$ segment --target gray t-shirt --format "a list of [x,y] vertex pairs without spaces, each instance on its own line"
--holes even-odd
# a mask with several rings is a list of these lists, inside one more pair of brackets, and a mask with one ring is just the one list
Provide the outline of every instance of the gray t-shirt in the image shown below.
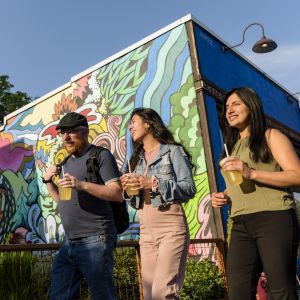
[[[72,193],[71,200],[64,200],[58,201],[58,206],[63,226],[67,237],[71,239],[79,238],[96,235],[109,234],[116,235],[116,230],[113,218],[113,214],[109,202],[95,197],[88,193],[72,189]],[[107,184],[111,182],[119,180],[119,173],[115,158],[107,148],[101,151],[98,159],[99,163],[99,173],[104,183]],[[89,151],[80,157],[70,156],[64,165],[64,172],[70,174],[80,180],[91,181],[87,179],[90,174],[87,173],[86,161],[89,157]],[[93,182],[97,182],[97,178],[94,178]]]

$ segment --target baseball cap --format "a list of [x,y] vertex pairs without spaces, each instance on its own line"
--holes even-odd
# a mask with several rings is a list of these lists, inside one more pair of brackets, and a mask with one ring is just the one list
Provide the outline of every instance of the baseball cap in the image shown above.
[[79,126],[83,126],[88,128],[88,123],[86,117],[80,114],[75,112],[72,112],[67,114],[61,119],[56,127],[56,130],[67,128],[73,128]]

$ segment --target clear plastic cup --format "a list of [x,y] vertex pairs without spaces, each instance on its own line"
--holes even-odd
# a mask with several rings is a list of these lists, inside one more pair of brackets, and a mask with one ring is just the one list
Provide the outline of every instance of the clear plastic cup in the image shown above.
[[226,183],[226,185],[239,185],[243,182],[243,178],[241,172],[239,171],[225,171],[223,170],[223,166],[228,159],[228,157],[226,157],[222,159],[219,164],[221,168],[221,173],[223,176]]
[[[137,189],[135,184],[133,183],[128,183],[127,186],[126,190],[126,194],[129,196],[134,196],[139,195],[139,189]],[[129,178],[129,179],[133,177],[134,175],[131,173],[126,173],[125,176]]]
[[71,199],[72,189],[71,187],[64,187],[59,185],[58,181],[59,177],[58,176],[54,176],[53,178],[53,182],[57,185],[59,194],[59,199],[62,200],[69,200]]
[[68,187],[63,187],[59,185],[58,184],[59,196],[60,200],[70,200],[71,198],[72,188]]

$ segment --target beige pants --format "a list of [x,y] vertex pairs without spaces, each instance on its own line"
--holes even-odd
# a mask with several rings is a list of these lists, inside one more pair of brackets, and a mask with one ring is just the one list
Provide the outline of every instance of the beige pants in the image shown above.
[[189,246],[189,233],[183,208],[178,204],[172,204],[164,208],[156,208],[149,204],[144,203],[139,211],[140,225],[140,239],[141,261],[141,267],[144,298],[146,300],[179,299],[178,292],[183,283]]

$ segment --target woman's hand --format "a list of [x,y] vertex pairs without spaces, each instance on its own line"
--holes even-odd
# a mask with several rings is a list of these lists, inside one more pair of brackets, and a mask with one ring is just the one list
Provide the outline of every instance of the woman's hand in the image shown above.
[[138,176],[132,173],[126,173],[120,177],[121,181],[121,183],[123,190],[126,190],[128,186],[130,186],[135,189],[140,189],[139,181],[138,180]]
[[126,190],[129,184],[131,188],[140,190],[149,189],[151,190],[152,188],[152,181],[151,177],[141,176],[143,175],[129,174],[129,173],[121,176],[121,182],[123,190]]
[[222,168],[225,171],[237,171],[241,172],[242,176],[246,179],[252,179],[253,172],[254,170],[249,167],[248,164],[239,159],[238,157],[231,156],[229,157],[228,157]]
[[228,197],[226,192],[214,192],[213,194],[212,192],[211,199],[212,207],[216,208],[220,208],[222,207],[226,204],[228,204]]
[[138,181],[139,188],[141,191],[141,189],[145,190],[146,189],[150,189],[151,191],[152,187],[152,178],[150,177],[148,177],[140,175],[138,176],[136,176],[137,181]]

